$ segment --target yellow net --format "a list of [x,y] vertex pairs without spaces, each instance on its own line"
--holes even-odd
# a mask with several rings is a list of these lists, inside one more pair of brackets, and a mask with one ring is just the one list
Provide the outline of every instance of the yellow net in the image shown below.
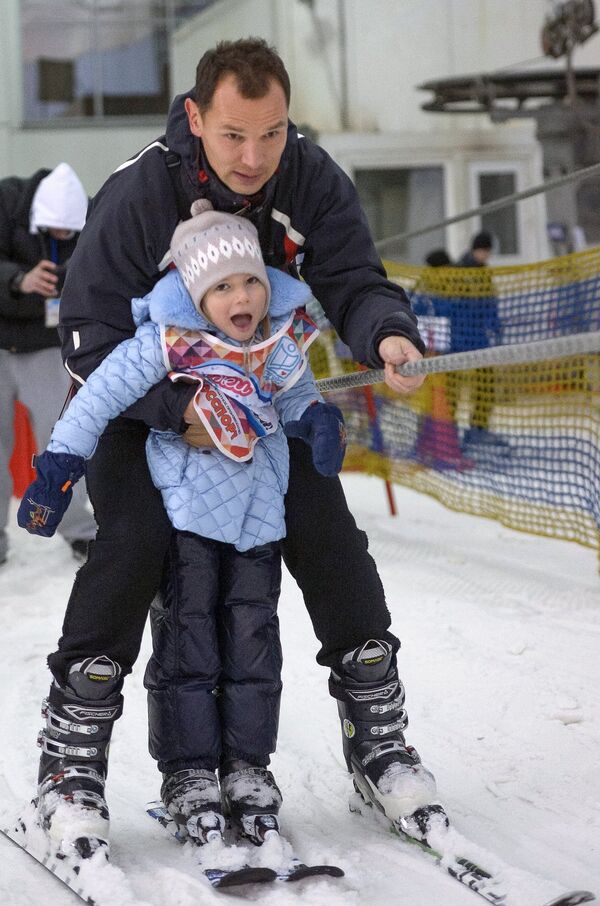
[[[344,469],[370,473],[432,495],[450,508],[499,520],[511,528],[577,542],[600,550],[600,355],[587,353],[522,365],[502,365],[428,376],[423,387],[411,397],[400,398],[382,385],[339,391],[332,396],[345,413],[350,443]],[[389,276],[403,286],[411,299],[430,356],[533,341],[600,330],[600,248],[594,249],[531,265],[495,268],[426,268],[386,263]],[[356,370],[350,353],[324,321],[322,335],[312,350],[311,363],[318,378]]]

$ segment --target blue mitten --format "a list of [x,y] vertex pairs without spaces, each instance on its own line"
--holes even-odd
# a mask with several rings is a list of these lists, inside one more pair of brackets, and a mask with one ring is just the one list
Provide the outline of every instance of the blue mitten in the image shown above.
[[37,471],[37,477],[27,489],[21,501],[17,515],[18,524],[30,533],[50,537],[54,534],[72,498],[72,487],[85,472],[85,458],[74,455],[46,451],[35,458],[35,467]]
[[286,436],[301,438],[311,446],[313,462],[316,469],[323,476],[332,477],[339,473],[342,467],[346,446],[346,435],[344,419],[341,410],[336,405],[314,402],[306,409],[299,420],[290,422],[285,427]]

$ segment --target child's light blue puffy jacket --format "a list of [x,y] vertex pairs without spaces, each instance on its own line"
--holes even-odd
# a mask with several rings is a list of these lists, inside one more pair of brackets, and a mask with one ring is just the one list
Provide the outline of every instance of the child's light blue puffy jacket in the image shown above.
[[[280,423],[276,431],[256,442],[251,462],[235,462],[213,447],[199,448],[188,445],[179,434],[151,430],[146,445],[147,457],[153,482],[161,491],[167,512],[174,527],[231,544],[241,551],[282,538],[285,534],[283,498],[287,488],[289,468],[287,441]],[[167,375],[160,337],[160,324],[167,324],[194,330],[209,330],[230,343],[235,342],[215,331],[195,308],[177,272],[172,271],[161,279],[147,296],[133,301],[132,310],[137,329],[135,336],[116,347],[90,376],[55,426],[48,449],[52,452],[68,453],[90,458],[107,424]],[[273,333],[280,329],[295,309],[305,305],[312,297],[306,285],[277,270],[267,268],[272,289],[269,313]],[[298,419],[312,402],[321,399],[308,366],[301,378],[288,390],[278,394],[274,402],[282,424]],[[127,488],[119,490],[126,496]]]

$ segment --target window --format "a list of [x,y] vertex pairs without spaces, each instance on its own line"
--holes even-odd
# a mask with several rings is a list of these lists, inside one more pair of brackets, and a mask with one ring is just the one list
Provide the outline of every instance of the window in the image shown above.
[[[437,223],[444,219],[444,174],[442,166],[428,166],[399,169],[355,169],[354,180],[363,207],[367,216],[373,237],[377,241],[408,231]],[[386,243],[381,252],[382,258],[416,264],[422,264],[426,255],[433,249],[443,247],[445,243],[445,230],[442,229],[403,241]]]
[[201,11],[216,0],[189,0],[183,3],[172,0],[22,0],[21,6],[24,100],[24,121],[32,122],[86,118],[100,119],[117,116],[163,115],[167,111],[170,98],[169,69],[169,33],[184,19]]
[[[491,233],[495,238],[498,253],[504,255],[514,255],[518,252],[516,206],[512,205],[484,215],[481,217],[482,229]],[[509,172],[503,173],[479,173],[479,196],[481,206],[516,192],[516,174]]]
[[[472,197],[472,206],[477,207],[515,193],[519,191],[517,166],[511,163],[479,163],[472,166],[471,173]],[[521,253],[521,238],[520,217],[516,203],[480,216],[480,229],[489,232],[494,238],[493,256],[518,257]]]
[[579,224],[584,232],[584,243],[591,246],[600,244],[600,180],[596,178],[583,181],[576,190],[577,212]]

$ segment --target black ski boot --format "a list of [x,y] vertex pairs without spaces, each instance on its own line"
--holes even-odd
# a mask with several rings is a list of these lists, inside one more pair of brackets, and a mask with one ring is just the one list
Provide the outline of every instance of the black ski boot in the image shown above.
[[344,755],[356,789],[365,800],[374,804],[392,821],[411,815],[418,809],[431,803],[437,795],[434,776],[423,766],[416,750],[406,744],[404,732],[409,722],[404,706],[405,696],[404,688],[398,676],[392,649],[388,642],[380,640],[369,640],[364,645],[349,652],[342,659],[341,676],[332,671],[330,679],[330,692],[337,700],[342,729]]
[[86,659],[71,666],[65,689],[53,683],[48,697],[43,704],[42,714],[46,719],[46,727],[39,732],[38,744],[42,749],[38,778],[37,821],[47,834],[56,853],[63,856],[75,854],[87,859],[102,845],[108,855],[109,814],[104,795],[109,743],[114,721],[121,715],[123,706],[121,668],[107,656]]
[[242,834],[257,845],[261,845],[269,836],[279,833],[279,824],[277,816],[282,802],[282,796],[271,772],[265,767],[257,766],[240,759],[226,761],[220,768],[220,778],[224,812],[238,825]]
[[221,797],[217,778],[214,772],[202,769],[187,769],[165,774],[161,790],[161,797],[164,805],[185,837],[187,834],[196,844],[203,844],[223,837],[225,823],[221,808]]

